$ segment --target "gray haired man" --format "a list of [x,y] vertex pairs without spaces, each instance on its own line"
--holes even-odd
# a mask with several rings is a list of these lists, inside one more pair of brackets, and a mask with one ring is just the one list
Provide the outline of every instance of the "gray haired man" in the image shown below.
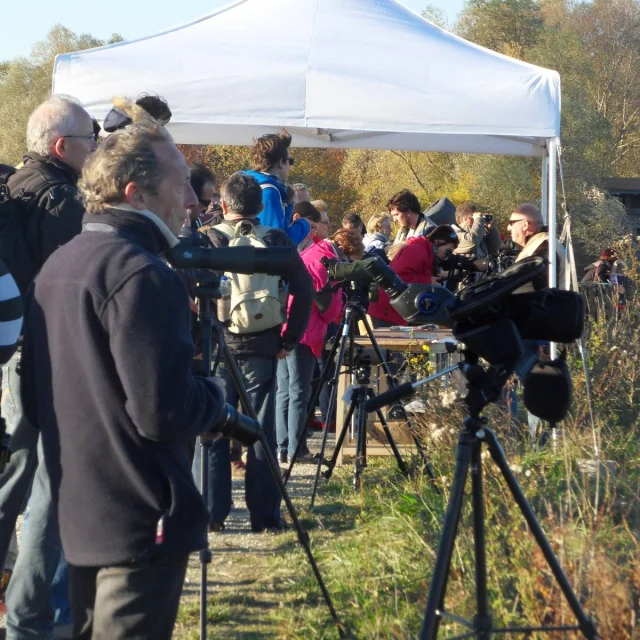
[[[51,586],[61,555],[56,522],[53,513],[50,482],[47,468],[42,463],[42,452],[38,445],[38,432],[25,417],[21,400],[21,381],[19,370],[21,354],[17,352],[3,369],[2,384],[2,413],[6,420],[14,453],[9,464],[0,476],[0,566],[3,565],[15,523],[33,482],[33,487],[28,507],[29,521],[6,596],[7,616],[7,638],[36,637],[46,639],[52,637],[54,614],[50,596]],[[10,177],[7,183],[13,197],[23,192],[30,203],[26,231],[27,246],[39,269],[53,252],[80,232],[84,209],[78,194],[77,184],[84,162],[97,147],[92,119],[76,99],[66,96],[52,96],[34,110],[29,119],[26,133],[28,153],[24,157],[24,165]]]

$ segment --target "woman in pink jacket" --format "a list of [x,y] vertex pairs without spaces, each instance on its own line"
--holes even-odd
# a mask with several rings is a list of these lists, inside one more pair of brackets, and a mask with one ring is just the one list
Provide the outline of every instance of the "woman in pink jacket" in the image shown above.
[[[305,334],[289,356],[279,361],[277,368],[276,417],[276,431],[280,462],[286,462],[294,454],[300,437],[306,438],[306,429],[304,424],[307,416],[307,409],[311,394],[311,382],[316,361],[323,353],[328,323],[339,321],[343,307],[342,292],[332,294],[330,305],[322,313],[314,302],[310,320]],[[321,262],[322,257],[335,258],[337,253],[330,242],[314,238],[313,243],[300,254],[313,279],[316,291],[320,291],[328,282],[327,270]],[[297,459],[298,462],[315,462],[305,443]]]

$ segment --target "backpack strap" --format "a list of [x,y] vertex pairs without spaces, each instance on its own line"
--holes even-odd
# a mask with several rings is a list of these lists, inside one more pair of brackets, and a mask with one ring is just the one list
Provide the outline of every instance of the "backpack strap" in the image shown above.
[[234,238],[235,232],[234,227],[225,221],[225,222],[220,223],[209,228],[220,231],[224,235],[230,240]]

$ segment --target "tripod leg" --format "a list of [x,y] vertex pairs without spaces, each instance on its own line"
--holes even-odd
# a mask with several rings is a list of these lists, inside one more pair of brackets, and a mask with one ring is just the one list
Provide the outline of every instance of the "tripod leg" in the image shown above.
[[337,458],[344,441],[357,405],[355,393],[354,394],[337,439],[335,448],[331,458],[327,463],[327,469],[322,474],[324,478],[329,479],[331,476],[337,462]]
[[471,467],[472,496],[474,541],[477,613],[474,619],[474,625],[478,634],[479,640],[489,640],[491,636],[492,620],[489,611],[487,584],[486,544],[485,539],[485,515],[483,483],[483,475],[481,455],[481,441],[475,438],[472,450]]
[[506,459],[504,452],[495,435],[490,429],[484,429],[484,439],[488,446],[492,458],[500,470],[542,553],[577,620],[584,637],[590,640],[596,640],[598,636],[594,623],[589,619],[584,611],[550,544],[530,505],[511,470]]
[[[387,422],[381,410],[377,410],[376,414],[382,426],[399,468],[404,477],[409,475],[409,471],[399,450],[391,432]],[[375,397],[373,390],[369,388],[367,394],[369,398]]]
[[[278,486],[301,544],[305,551],[332,618],[338,629],[339,637],[344,637],[342,627],[309,545],[309,538],[301,524],[281,476],[278,464],[267,440],[265,432],[260,432],[260,439],[266,460],[275,481]],[[225,361],[238,392],[243,412],[257,421],[257,416],[243,383],[241,374],[235,361],[232,357],[227,345],[225,343],[223,353]],[[200,611],[206,611],[206,565],[203,565],[203,575],[205,579],[205,589],[201,590],[201,607],[203,594],[204,593],[205,608]],[[207,468],[202,463],[201,476],[201,481],[205,487],[204,480]],[[201,623],[206,634],[206,615]],[[202,498],[206,499],[206,488]],[[202,639],[207,637],[203,634]]]
[[[384,371],[389,389],[395,388],[397,384],[385,359],[382,351],[377,341],[372,328],[366,316],[366,314],[363,309],[361,318],[370,341]],[[417,450],[422,459],[429,476],[435,481],[435,477],[428,461],[428,457],[424,445],[419,437],[415,434],[409,419],[405,412],[412,435]]]
[[437,636],[446,590],[451,562],[464,494],[464,490],[470,462],[472,457],[472,450],[474,437],[464,430],[461,434],[456,451],[456,464],[442,531],[439,543],[435,566],[433,571],[421,634],[421,640],[435,640]]
[[[327,365],[322,373],[320,380],[314,391],[310,409],[307,415],[305,422],[299,427],[298,440],[298,444],[287,469],[283,474],[284,483],[287,483],[296,460],[306,440],[304,435],[315,414],[315,407],[323,386],[327,382],[331,380],[330,372],[332,363],[334,362],[338,348],[341,343],[341,339],[336,339],[333,344],[327,361]],[[343,325],[341,325],[337,334],[338,338],[342,335],[343,329]],[[329,416],[327,416],[327,426],[329,423]]]
[[312,552],[309,543],[309,538],[298,518],[293,504],[289,496],[281,477],[279,467],[274,455],[270,449],[265,435],[262,432],[260,439],[265,453],[265,457],[275,479],[278,484],[287,508],[290,514],[293,523],[298,535],[298,540],[304,549],[331,616],[338,629],[340,638],[344,637],[342,626],[339,620],[331,599]]
[[[340,337],[340,344],[333,378],[331,382],[332,386],[325,428],[323,435],[316,473],[310,503],[310,507],[314,507],[315,498],[317,490],[321,466],[323,461],[327,443],[329,430],[328,426],[334,417],[333,413],[337,408],[337,398],[339,378],[344,360],[345,353],[350,333],[351,324],[353,320],[352,308],[348,306],[345,312],[345,317],[342,326],[342,333]],[[340,451],[337,447],[335,451]]]
[[[200,597],[200,640],[206,640],[207,634],[207,607],[208,565],[211,563],[212,555],[207,542],[205,548],[199,551],[199,556],[201,572]],[[200,473],[201,493],[203,501],[208,509],[208,475],[209,453],[211,446],[210,442],[201,438],[200,441]]]
[[356,451],[354,459],[354,465],[353,486],[355,491],[359,491],[361,484],[360,478],[363,470],[366,465],[366,442],[367,434],[366,427],[367,415],[364,406],[367,396],[368,387],[361,387],[357,389],[355,396],[355,405],[357,409]]

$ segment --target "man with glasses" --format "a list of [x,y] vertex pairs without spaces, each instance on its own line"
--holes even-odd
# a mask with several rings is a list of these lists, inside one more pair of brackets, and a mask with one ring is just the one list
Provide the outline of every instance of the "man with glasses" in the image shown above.
[[[47,639],[52,637],[54,620],[51,586],[60,562],[60,579],[64,568],[47,467],[42,463],[42,451],[38,443],[38,431],[31,426],[25,417],[20,397],[19,352],[3,367],[2,386],[2,413],[5,418],[13,449],[12,459],[0,477],[0,566],[3,565],[16,520],[33,485],[28,505],[28,520],[23,533],[20,551],[6,595],[8,639],[31,637]],[[29,119],[26,133],[28,153],[24,157],[24,164],[6,182],[13,197],[23,194],[29,205],[25,228],[25,240],[38,269],[56,249],[80,233],[84,208],[79,195],[77,184],[84,163],[98,145],[93,120],[76,99],[66,96],[51,96],[34,110]],[[68,603],[57,603],[58,611],[68,609]]]
[[[549,230],[544,224],[540,210],[532,203],[523,203],[516,207],[512,213],[507,227],[511,235],[513,242],[522,248],[516,259],[516,263],[529,257],[536,256],[549,257]],[[515,371],[522,382],[527,374],[538,360],[545,357],[544,350],[545,346],[534,340],[523,340],[524,351],[522,356],[515,364]],[[528,411],[528,425],[531,439],[534,440],[538,432],[540,432],[538,443],[542,445],[546,442],[549,436],[549,431],[542,430],[542,421]],[[558,288],[565,288],[565,254],[562,245],[558,242],[556,253],[556,271]],[[521,293],[533,290],[533,284],[529,283],[515,292]],[[546,273],[537,284],[542,288],[546,287],[547,278]],[[517,414],[517,405],[511,411]]]
[[311,229],[308,221],[302,218],[292,221],[294,191],[287,183],[294,159],[290,154],[291,135],[283,128],[279,134],[266,134],[255,140],[252,151],[252,170],[245,172],[257,180],[262,190],[263,200],[263,209],[259,216],[260,224],[274,228],[283,229],[297,247],[309,234]]
[[[536,206],[530,203],[523,203],[517,207],[511,215],[507,228],[510,233],[514,243],[522,248],[516,259],[516,263],[530,256],[539,256],[548,257],[549,247],[549,230],[544,224],[540,211]],[[564,288],[565,276],[565,257],[564,250],[561,244],[557,243],[556,254],[557,284],[558,288]]]

